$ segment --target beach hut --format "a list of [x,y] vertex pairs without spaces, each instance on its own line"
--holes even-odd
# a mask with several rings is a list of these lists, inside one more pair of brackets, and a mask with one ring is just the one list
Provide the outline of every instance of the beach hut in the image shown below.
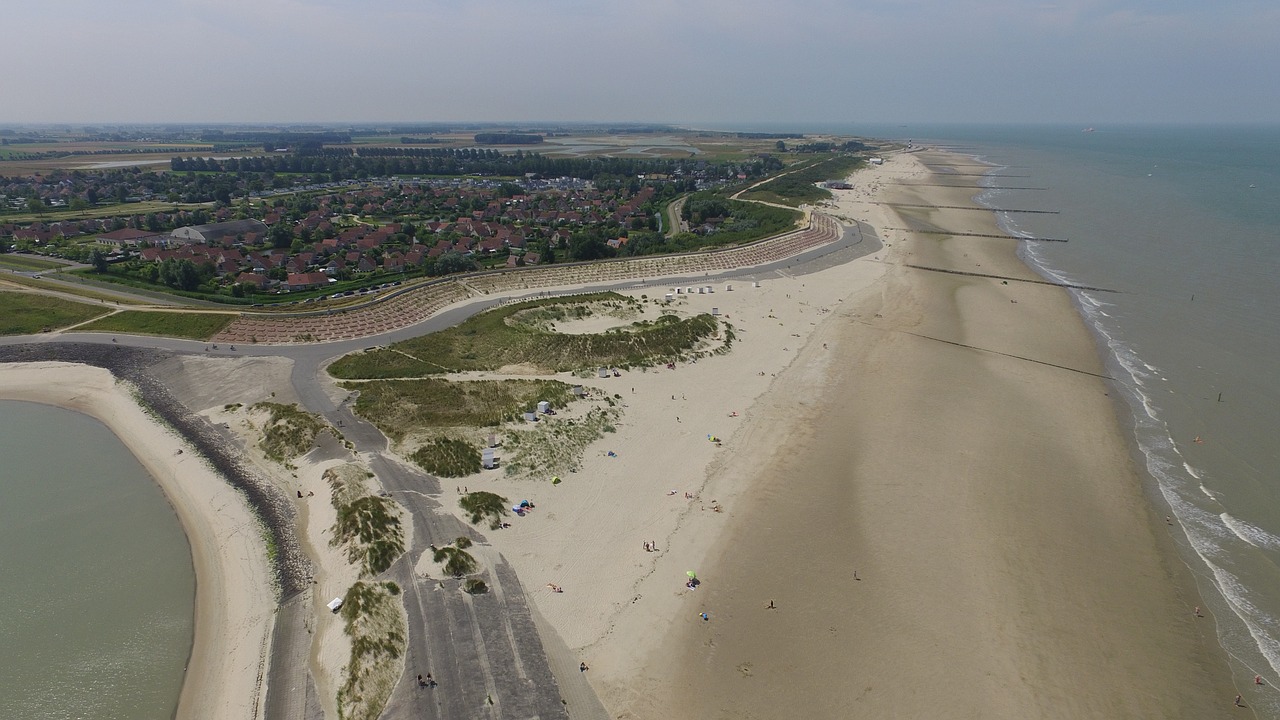
[[675,294],[683,294],[683,288],[675,288]]
[[726,284],[725,290],[727,291],[731,291],[734,289],[733,288],[732,284]]
[[707,294],[713,294],[714,292],[713,286],[709,285],[705,287],[705,290]]
[[537,412],[541,414],[547,414],[550,410],[550,405],[548,401],[539,401],[537,404]]
[[331,612],[336,613],[340,610],[343,605],[343,598],[335,598],[330,601],[327,605]]
[[598,370],[598,378],[609,378],[609,369],[601,366]]
[[759,281],[753,281],[753,287],[755,288],[759,288],[760,286]]
[[525,412],[523,415],[525,422],[537,422],[538,420],[537,414],[533,412]]
[[486,469],[491,469],[497,467],[497,463],[495,455],[495,450],[492,448],[486,448],[482,450],[482,467]]
[[712,316],[718,316],[720,315],[720,311],[718,307],[712,307],[711,312]]
[[585,396],[585,390],[582,385],[577,385],[572,387],[571,391],[573,395],[580,398]]
[[673,301],[675,297],[673,293],[666,293],[664,298],[665,302],[669,303]]

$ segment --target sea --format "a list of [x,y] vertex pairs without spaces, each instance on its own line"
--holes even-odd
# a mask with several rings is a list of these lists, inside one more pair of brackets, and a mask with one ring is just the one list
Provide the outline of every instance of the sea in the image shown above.
[[[986,187],[975,200],[992,208],[1050,210],[1057,214],[998,213],[1002,228],[1014,235],[1068,242],[1024,241],[1019,249],[1025,261],[1050,280],[1112,291],[1073,291],[1077,307],[1093,331],[1119,394],[1136,464],[1147,472],[1148,494],[1159,516],[1170,516],[1170,530],[1214,620],[1237,681],[1260,716],[1280,718],[1280,126],[997,126],[842,125],[803,128],[950,149],[992,165],[985,178],[968,177]],[[784,130],[779,127],[750,127],[740,130]],[[1255,674],[1268,685],[1254,686]]]
[[0,401],[0,688],[0,718],[30,720],[168,720],[174,713],[192,643],[195,582],[190,547],[175,512],[148,473],[113,433],[99,421],[76,412],[33,403]]

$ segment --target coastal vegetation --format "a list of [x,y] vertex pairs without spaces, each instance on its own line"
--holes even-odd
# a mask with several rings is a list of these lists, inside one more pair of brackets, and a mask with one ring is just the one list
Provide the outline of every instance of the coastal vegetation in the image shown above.
[[225,313],[203,313],[130,310],[118,312],[99,319],[80,328],[85,331],[109,333],[149,335],[202,340],[207,340],[217,334],[235,319],[236,315]]
[[501,525],[502,519],[508,512],[507,505],[509,500],[505,497],[486,491],[478,491],[465,494],[459,500],[459,505],[468,515],[471,523],[478,524],[488,519],[490,529],[498,529]]
[[505,422],[520,419],[523,413],[534,410],[538,401],[547,401],[552,408],[564,409],[573,398],[570,386],[558,381],[529,379],[450,381],[437,378],[404,380],[384,380],[342,383],[344,389],[360,391],[355,406],[356,413],[373,423],[387,436],[398,442],[417,431],[458,427],[495,427]]
[[[466,552],[466,548],[471,547],[472,543],[468,537],[460,536],[453,543],[443,546],[431,546],[433,553],[433,561],[437,563],[443,563],[443,570],[447,575],[458,578],[475,572],[478,567],[478,563],[472,555]],[[505,505],[506,499],[500,498]]]
[[107,309],[100,306],[70,301],[60,298],[21,292],[0,291],[0,335],[23,335],[49,331],[82,323],[106,313]]
[[326,430],[333,430],[317,416],[302,410],[295,404],[287,405],[265,401],[257,403],[250,407],[251,411],[266,413],[266,418],[263,424],[263,436],[259,445],[268,458],[282,463],[306,453],[312,448],[319,433]]
[[343,599],[341,616],[345,622],[344,629],[351,641],[351,650],[337,698],[339,717],[343,720],[376,720],[382,713],[390,694],[402,672],[407,626],[403,605],[397,598],[401,589],[393,582],[361,582],[351,586]]
[[438,477],[451,478],[461,477],[479,472],[481,468],[482,458],[475,446],[465,440],[447,437],[437,437],[430,440],[409,455],[410,459],[428,472]]
[[476,315],[456,327],[393,344],[388,347],[345,356],[329,366],[329,373],[338,379],[369,379],[399,377],[419,377],[440,373],[499,369],[508,365],[523,364],[545,372],[558,372],[600,367],[626,367],[650,365],[680,358],[714,336],[719,322],[708,313],[686,318],[669,315],[596,334],[565,334],[550,331],[533,323],[523,323],[510,318],[532,308],[551,305],[568,307],[605,302],[634,302],[612,292],[564,298],[547,298],[518,303]]
[[799,169],[784,174],[749,191],[742,194],[742,198],[795,206],[832,198],[830,191],[818,186],[818,183],[834,180],[842,180],[863,164],[863,160],[855,156],[839,155],[823,160],[813,162]]
[[581,459],[587,447],[607,433],[615,432],[614,424],[621,415],[621,410],[612,404],[591,408],[585,416],[574,419],[562,418],[544,420],[531,427],[517,426],[505,433],[503,444],[504,453],[503,470],[507,476],[542,479],[577,471],[581,466]]

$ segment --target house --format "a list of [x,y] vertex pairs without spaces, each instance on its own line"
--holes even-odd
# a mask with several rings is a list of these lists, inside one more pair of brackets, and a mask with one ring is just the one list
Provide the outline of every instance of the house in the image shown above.
[[285,282],[286,289],[290,291],[296,291],[310,289],[318,287],[326,286],[331,280],[327,274],[322,272],[311,272],[307,273],[289,273]]
[[242,272],[236,278],[237,283],[250,285],[260,289],[264,289],[269,286],[270,280],[265,275],[249,272]]

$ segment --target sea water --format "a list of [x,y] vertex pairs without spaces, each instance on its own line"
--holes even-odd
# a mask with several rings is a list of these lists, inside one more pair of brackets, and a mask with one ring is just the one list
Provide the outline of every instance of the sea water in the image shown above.
[[143,467],[103,424],[82,414],[38,404],[0,400],[0,719],[168,720],[175,710],[193,633],[194,579],[190,549],[175,513]]
[[1003,228],[1022,236],[1065,239],[1068,243],[1024,241],[1020,252],[1028,263],[1052,280],[1116,291],[1075,291],[1076,304],[1096,335],[1129,417],[1137,462],[1149,475],[1156,510],[1173,518],[1170,529],[1199,585],[1240,685],[1251,686],[1255,673],[1269,682],[1249,702],[1261,716],[1280,717],[1280,127],[1066,127],[846,126],[809,129],[946,147],[995,165],[988,178],[958,177],[954,182],[1037,189],[980,191],[976,200],[994,208],[1053,210],[1059,214],[1001,213]]

